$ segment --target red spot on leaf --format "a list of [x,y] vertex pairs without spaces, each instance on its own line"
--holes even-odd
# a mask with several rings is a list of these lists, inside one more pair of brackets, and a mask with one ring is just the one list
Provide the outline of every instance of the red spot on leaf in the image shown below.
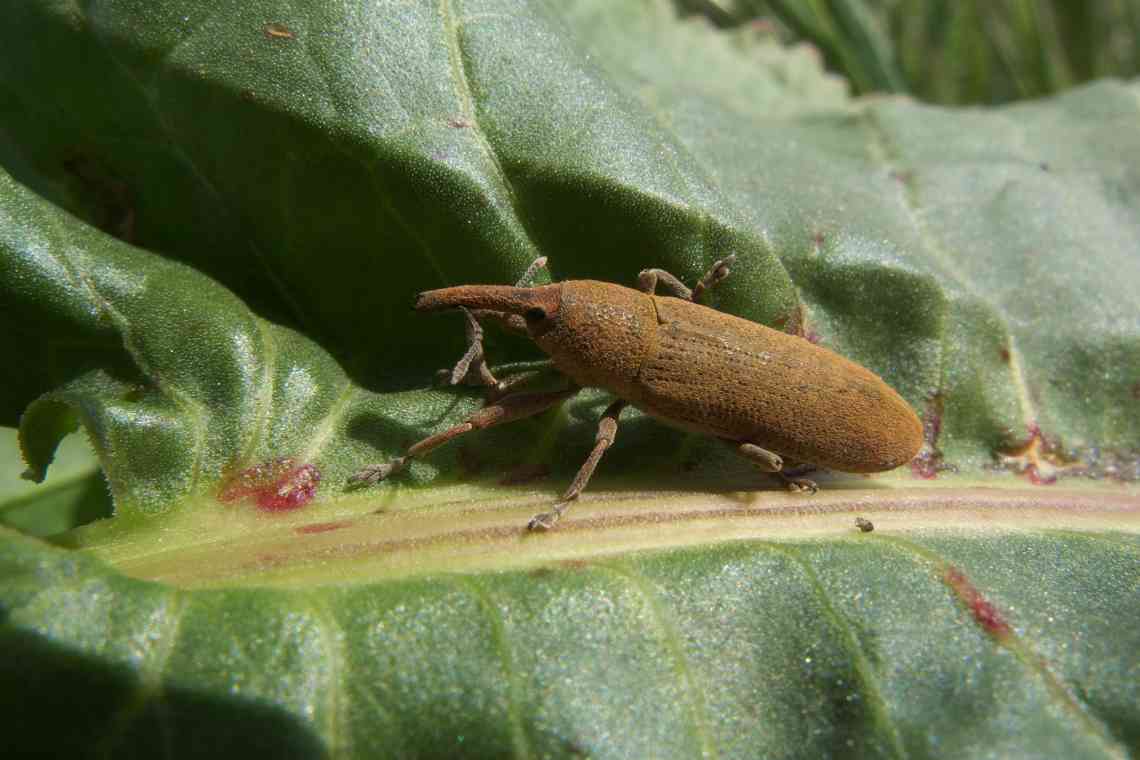
[[314,498],[321,478],[320,471],[312,464],[297,465],[292,458],[282,457],[247,468],[229,480],[218,495],[219,501],[226,503],[242,500],[251,501],[262,511],[289,511],[303,506]]
[[1006,467],[1026,476],[1034,485],[1051,485],[1057,481],[1058,465],[1062,464],[1057,453],[1060,447],[1057,443],[1046,438],[1037,423],[1033,422],[1028,425],[1029,439],[1000,453],[1000,460]]
[[925,479],[935,479],[940,472],[957,469],[952,465],[943,463],[943,454],[938,445],[943,415],[943,398],[941,393],[934,393],[928,399],[922,416],[924,436],[924,444],[918,455],[911,461],[910,465],[913,475]]
[[951,589],[962,603],[969,609],[976,622],[991,635],[1000,639],[1012,634],[1012,629],[995,605],[985,598],[981,593],[957,567],[950,566],[944,573],[943,580]]
[[331,521],[327,522],[313,523],[295,528],[294,532],[298,534],[314,534],[333,531],[350,526],[352,521]]
[[820,344],[820,337],[807,323],[807,312],[802,302],[798,302],[792,312],[777,323],[786,333],[803,338],[814,344]]
[[1053,472],[1043,472],[1038,464],[1031,464],[1026,468],[1025,473],[1032,484],[1039,485],[1051,485],[1057,482],[1057,475]]

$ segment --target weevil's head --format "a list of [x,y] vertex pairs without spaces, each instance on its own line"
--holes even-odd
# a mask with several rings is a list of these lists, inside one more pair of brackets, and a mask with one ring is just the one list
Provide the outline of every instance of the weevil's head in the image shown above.
[[460,307],[478,311],[489,311],[520,317],[525,321],[528,334],[536,340],[557,325],[560,316],[561,296],[561,284],[554,284],[536,287],[520,287],[489,285],[466,285],[427,291],[420,293],[413,308],[420,311],[436,311]]
[[553,359],[555,367],[583,386],[599,386],[618,393],[633,381],[653,342],[657,321],[652,299],[643,293],[612,284],[592,281],[565,281],[557,284],[528,288],[501,286],[461,286],[420,293],[415,306],[416,310],[433,311],[462,306],[475,311],[490,311],[521,317],[525,322],[527,333],[541,349]]

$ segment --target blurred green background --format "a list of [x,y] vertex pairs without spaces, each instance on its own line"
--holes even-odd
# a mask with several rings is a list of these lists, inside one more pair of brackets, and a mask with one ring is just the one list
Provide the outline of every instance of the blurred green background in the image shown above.
[[944,104],[995,104],[1048,95],[1096,78],[1136,76],[1140,69],[1140,0],[675,0],[683,13],[703,15],[722,28],[753,24],[788,42],[807,41],[819,48],[829,69],[849,80],[854,93],[906,93],[928,102]]

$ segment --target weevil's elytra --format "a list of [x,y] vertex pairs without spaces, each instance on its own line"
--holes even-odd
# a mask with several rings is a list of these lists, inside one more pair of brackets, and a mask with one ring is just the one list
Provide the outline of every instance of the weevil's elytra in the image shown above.
[[[366,467],[351,478],[355,482],[374,482],[403,467],[407,461],[467,432],[542,412],[587,386],[605,389],[619,398],[602,416],[593,451],[553,511],[533,518],[530,529],[549,529],[584,488],[607,447],[613,442],[621,409],[628,403],[669,425],[723,439],[760,468],[781,476],[792,491],[816,491],[812,481],[783,475],[783,458],[845,472],[870,473],[893,469],[911,460],[923,445],[923,427],[911,407],[875,373],[819,345],[698,304],[699,295],[727,275],[734,256],[718,262],[692,291],[667,272],[646,269],[639,277],[639,290],[599,281],[569,281],[538,287],[523,286],[544,259],[534,263],[517,286],[471,285],[427,291],[419,295],[414,308],[426,311],[459,308],[468,313],[470,348],[450,375],[453,384],[466,380],[502,388],[484,363],[478,319],[491,319],[534,340],[567,379],[568,389],[540,394],[509,394],[485,407],[463,423],[413,445],[405,456],[390,463]],[[658,284],[677,295],[656,295]]]

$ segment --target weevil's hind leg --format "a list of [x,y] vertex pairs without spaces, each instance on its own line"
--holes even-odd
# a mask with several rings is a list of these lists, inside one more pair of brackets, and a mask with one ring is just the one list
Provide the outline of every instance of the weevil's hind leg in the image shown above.
[[536,415],[575,395],[580,389],[577,385],[563,390],[538,393],[521,393],[506,397],[477,411],[464,422],[449,429],[423,439],[410,447],[404,455],[387,463],[370,465],[361,469],[349,478],[349,484],[372,484],[384,479],[406,467],[412,459],[421,458],[436,448],[463,434]]
[[552,529],[558,521],[585,488],[604,453],[615,440],[619,415],[627,404],[624,400],[617,400],[606,409],[600,420],[593,449],[559,502],[553,507],[552,511],[536,515],[528,522],[528,531],[546,531]]
[[818,485],[810,479],[790,476],[783,472],[784,464],[783,459],[777,454],[750,443],[740,443],[728,441],[740,455],[746,458],[763,471],[771,473],[780,478],[788,490],[797,493],[815,493],[818,489]]
[[639,273],[638,288],[644,292],[654,295],[659,285],[676,297],[699,303],[705,291],[717,284],[730,273],[730,267],[737,257],[733,254],[716,262],[699,282],[691,290],[676,277],[667,271],[659,269],[646,269]]

